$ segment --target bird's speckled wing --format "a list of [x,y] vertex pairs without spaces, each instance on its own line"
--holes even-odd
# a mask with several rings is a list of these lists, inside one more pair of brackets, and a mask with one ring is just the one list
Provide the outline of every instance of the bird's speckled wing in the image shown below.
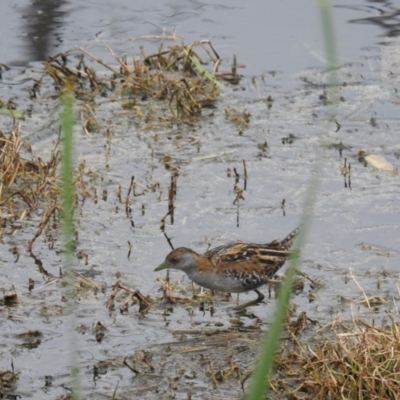
[[265,248],[258,244],[246,243],[233,243],[213,249],[205,254],[220,273],[230,270],[245,273],[255,273],[261,277],[266,278],[271,278],[284,263],[286,259],[290,254],[290,251]]
[[278,270],[282,267],[285,262],[293,253],[290,249],[294,239],[300,231],[301,227],[298,227],[282,240],[275,240],[270,243],[264,244],[249,243],[238,241],[214,248],[205,253],[206,256],[219,272],[238,274],[255,274],[261,279],[269,279],[273,277]]

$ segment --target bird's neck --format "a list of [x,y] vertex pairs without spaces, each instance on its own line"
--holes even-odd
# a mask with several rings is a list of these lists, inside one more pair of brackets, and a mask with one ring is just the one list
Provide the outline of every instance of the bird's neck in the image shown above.
[[210,259],[209,259],[203,255],[199,254],[196,254],[195,257],[195,263],[196,267],[195,269],[198,273],[202,273],[214,270],[214,268],[215,268]]

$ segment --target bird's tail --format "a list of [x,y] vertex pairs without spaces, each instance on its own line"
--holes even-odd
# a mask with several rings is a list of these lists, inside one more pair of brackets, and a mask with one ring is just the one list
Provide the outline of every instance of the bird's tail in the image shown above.
[[282,247],[288,249],[292,246],[294,239],[297,237],[301,230],[303,226],[304,225],[300,225],[286,236],[281,242]]

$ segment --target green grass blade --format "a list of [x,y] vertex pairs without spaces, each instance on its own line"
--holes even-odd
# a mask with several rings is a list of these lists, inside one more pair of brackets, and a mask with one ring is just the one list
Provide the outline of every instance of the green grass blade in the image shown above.
[[61,191],[62,213],[63,243],[64,241],[63,264],[63,268],[65,288],[65,296],[67,300],[67,306],[69,318],[69,348],[71,372],[71,398],[74,400],[80,400],[80,384],[79,369],[77,355],[77,336],[75,330],[76,323],[75,312],[75,304],[74,291],[72,279],[73,236],[74,231],[73,216],[74,186],[73,175],[74,171],[73,164],[73,128],[74,124],[73,109],[74,99],[73,92],[69,90],[65,90],[61,97],[63,114],[62,112],[61,163]]
[[189,58],[195,65],[196,67],[200,72],[202,74],[209,80],[213,82],[216,86],[220,87],[221,85],[217,80],[203,65],[197,57],[193,54],[189,54],[189,53],[185,48],[185,52],[186,54]]
[[[273,358],[279,342],[283,321],[285,317],[291,291],[299,260],[300,259],[296,258],[291,260],[287,269],[284,280],[280,289],[275,314],[273,320],[270,325],[264,343],[253,377],[249,393],[248,400],[259,400],[263,399],[268,388],[267,381],[271,373],[274,361]],[[306,195],[301,221],[304,227],[294,243],[294,250],[301,249],[305,239],[305,234],[310,221],[312,212],[315,202],[323,166],[322,160],[320,161],[313,172],[311,180]]]
[[[292,286],[295,274],[297,269],[298,259],[292,259],[287,270],[286,277],[282,285],[277,302],[277,306],[273,321],[271,323],[256,367],[253,376],[248,396],[248,400],[259,400],[264,399],[268,390],[268,380],[272,371],[274,360],[274,355],[278,346],[283,323],[289,301]],[[321,17],[322,28],[327,55],[328,77],[328,93],[331,104],[335,104],[337,100],[336,51],[330,7],[327,0],[318,0],[318,5]],[[303,229],[293,245],[300,250],[304,242],[307,229],[312,214],[323,169],[323,157],[319,156],[319,161],[314,169],[311,176],[311,180],[306,195],[301,221],[303,225]]]

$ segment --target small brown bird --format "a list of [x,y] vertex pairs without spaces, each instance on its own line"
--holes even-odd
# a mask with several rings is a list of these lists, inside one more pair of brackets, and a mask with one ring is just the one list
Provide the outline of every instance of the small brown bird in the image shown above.
[[193,282],[205,288],[221,292],[238,293],[250,291],[256,291],[258,298],[235,308],[242,309],[260,302],[264,299],[264,295],[256,289],[269,281],[284,264],[287,259],[295,253],[290,250],[295,238],[301,230],[301,225],[281,240],[275,240],[270,243],[264,244],[249,243],[237,241],[209,250],[202,255],[189,248],[181,247],[174,250],[168,254],[164,262],[154,270],[158,271],[169,268],[184,271]]

